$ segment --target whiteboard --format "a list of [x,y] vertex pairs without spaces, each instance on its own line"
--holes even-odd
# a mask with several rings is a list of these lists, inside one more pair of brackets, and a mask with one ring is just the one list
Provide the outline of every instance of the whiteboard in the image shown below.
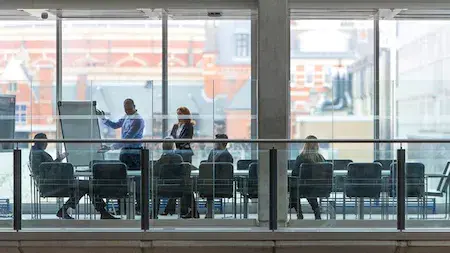
[[[96,113],[96,101],[58,101],[58,109],[63,139],[101,139],[99,124],[99,120]],[[101,143],[65,143],[65,151],[69,154],[67,158],[68,162],[77,167],[82,166],[88,166],[92,160],[104,160],[104,155],[97,152],[101,147]]]
[[[16,99],[14,95],[0,95],[0,139],[14,139],[15,129],[15,111]],[[13,149],[13,143],[0,143],[0,151],[4,151]],[[18,114],[20,122],[26,122],[26,109]]]

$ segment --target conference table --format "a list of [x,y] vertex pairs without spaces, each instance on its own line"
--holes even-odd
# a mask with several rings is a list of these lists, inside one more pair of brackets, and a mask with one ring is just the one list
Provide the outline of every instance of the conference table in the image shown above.
[[[135,177],[141,176],[141,171],[137,170],[131,170],[127,172],[129,179],[129,191],[131,197],[127,200],[125,202],[127,213],[127,219],[135,219],[135,210],[134,206],[135,200],[135,191],[136,187],[135,182],[133,179]],[[91,178],[93,175],[92,171],[87,169],[80,170],[75,170],[74,175],[79,178]],[[360,198],[357,203],[358,207],[357,211],[359,219],[364,220],[364,199]],[[248,178],[249,172],[248,170],[234,170],[234,178]],[[333,170],[333,178],[341,177],[345,177],[349,171],[346,170]],[[248,199],[244,194],[244,218],[248,218]],[[199,169],[191,170],[191,177],[196,178],[199,176],[199,171]],[[382,178],[388,178],[391,174],[389,170],[382,170]],[[286,171],[289,177],[292,174],[291,170]],[[236,200],[235,202],[235,209],[236,207]]]

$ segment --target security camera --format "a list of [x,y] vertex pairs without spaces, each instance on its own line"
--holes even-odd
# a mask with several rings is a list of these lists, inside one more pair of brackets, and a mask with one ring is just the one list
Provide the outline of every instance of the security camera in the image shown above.
[[41,14],[41,18],[45,20],[46,19],[48,19],[48,13],[46,12],[42,12]]
[[222,12],[208,12],[208,17],[215,18],[222,17],[223,13],[222,15]]

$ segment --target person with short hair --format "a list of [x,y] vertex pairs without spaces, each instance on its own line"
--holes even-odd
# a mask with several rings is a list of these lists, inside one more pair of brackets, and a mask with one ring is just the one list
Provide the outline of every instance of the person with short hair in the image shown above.
[[[184,161],[181,156],[175,152],[174,147],[175,146],[173,141],[166,141],[162,143],[163,152],[160,158],[154,165],[154,176],[159,177],[162,167],[167,164],[180,164]],[[176,204],[176,199],[168,199],[165,209],[161,215],[166,216],[175,214]],[[159,213],[159,198],[157,202],[155,215]],[[173,137],[167,137],[166,140],[173,140]]]
[[[207,162],[218,162],[233,163],[234,161],[233,157],[232,156],[229,152],[227,148],[227,142],[216,142],[218,143],[214,143],[214,149],[210,151]],[[218,134],[214,137],[217,139],[228,139],[228,136],[225,134]]]
[[[122,118],[115,122],[105,118],[105,114],[102,110],[97,113],[102,116],[105,125],[113,129],[117,129],[121,128],[121,139],[142,139],[143,137],[145,126],[145,122],[138,112],[134,102],[131,98],[126,98],[123,103],[125,114]],[[101,151],[105,152],[111,149],[116,150],[120,150],[119,160],[125,164],[129,170],[140,170],[141,166],[141,155],[142,143],[115,143],[110,146],[103,146]],[[136,211],[140,213],[140,177],[135,177],[136,185]]]
[[[101,215],[101,219],[117,219],[109,213],[106,209],[106,203],[99,197],[95,196],[91,196],[90,192],[89,181],[85,180],[79,180],[74,184],[63,186],[54,190],[57,192],[70,192],[70,196],[67,202],[58,211],[56,215],[60,218],[65,219],[73,219],[67,212],[69,208],[75,209],[81,198],[86,195],[89,195],[92,202],[95,208]],[[29,157],[30,163],[32,169],[32,173],[34,177],[39,177],[40,173],[40,166],[42,163],[53,162],[62,162],[66,158],[68,154],[66,153],[61,154],[58,158],[54,160],[45,150],[46,150],[48,143],[46,142],[35,142],[31,149]],[[34,140],[46,140],[47,138],[46,134],[42,133],[39,133],[34,136]],[[45,178],[40,178],[40,180],[45,180]],[[76,188],[72,187],[77,184]]]

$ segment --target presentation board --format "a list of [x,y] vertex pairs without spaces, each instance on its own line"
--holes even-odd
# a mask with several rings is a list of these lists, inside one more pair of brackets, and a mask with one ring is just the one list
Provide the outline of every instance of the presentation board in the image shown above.
[[[15,131],[15,113],[16,99],[14,95],[0,95],[0,139],[14,139]],[[3,151],[10,150],[14,148],[14,143],[1,143],[0,148],[0,152]],[[17,116],[21,117],[26,117],[25,112]]]
[[[58,101],[58,110],[60,118],[61,128],[63,139],[101,139],[98,117],[96,113],[96,101]],[[65,143],[65,150],[68,154],[67,161],[76,167],[85,166],[89,166],[90,162],[94,160],[104,160],[104,154],[97,151],[101,149],[101,143]]]

